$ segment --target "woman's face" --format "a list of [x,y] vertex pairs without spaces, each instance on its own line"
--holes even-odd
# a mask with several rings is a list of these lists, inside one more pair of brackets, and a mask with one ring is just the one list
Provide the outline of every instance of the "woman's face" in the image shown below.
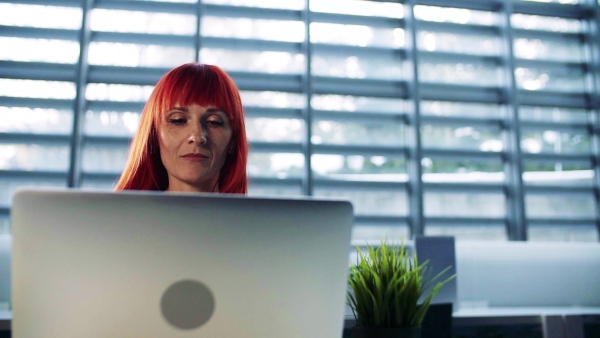
[[213,192],[218,190],[217,185],[220,171],[228,154],[232,133],[230,123],[226,114],[219,109],[211,106],[206,107],[193,104],[189,106],[173,108],[164,115],[159,127],[159,145],[162,162],[168,174],[169,184],[167,191],[192,191]]

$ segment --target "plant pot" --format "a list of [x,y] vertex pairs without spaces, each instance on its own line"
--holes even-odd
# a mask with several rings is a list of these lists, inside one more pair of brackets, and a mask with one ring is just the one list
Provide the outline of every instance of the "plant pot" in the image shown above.
[[421,327],[410,327],[388,328],[370,327],[354,326],[351,330],[351,338],[421,338]]

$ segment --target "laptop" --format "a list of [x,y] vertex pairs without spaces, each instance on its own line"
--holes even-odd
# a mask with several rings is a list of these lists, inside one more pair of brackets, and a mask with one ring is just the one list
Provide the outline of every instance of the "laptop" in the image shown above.
[[11,213],[13,238],[12,274],[13,338],[36,337],[276,337],[340,337],[343,330],[346,284],[353,212],[350,202],[307,198],[285,199],[209,194],[171,194],[155,192],[91,192],[68,190],[24,190],[15,194]]

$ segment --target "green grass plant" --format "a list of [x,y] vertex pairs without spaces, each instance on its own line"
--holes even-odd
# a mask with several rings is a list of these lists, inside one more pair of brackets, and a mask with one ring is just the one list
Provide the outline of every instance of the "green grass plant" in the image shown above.
[[[451,276],[442,281],[438,281],[451,268],[448,267],[424,284],[424,275],[427,270],[427,261],[419,265],[416,254],[411,256],[403,244],[398,245],[390,244],[386,241],[382,241],[381,245],[376,247],[368,246],[364,252],[357,246],[358,255],[357,263],[350,267],[348,281],[350,288],[347,295],[347,299],[355,317],[357,326],[370,327],[416,327],[420,326],[433,298],[443,286],[456,276]],[[436,283],[420,304],[419,300],[430,286]]]

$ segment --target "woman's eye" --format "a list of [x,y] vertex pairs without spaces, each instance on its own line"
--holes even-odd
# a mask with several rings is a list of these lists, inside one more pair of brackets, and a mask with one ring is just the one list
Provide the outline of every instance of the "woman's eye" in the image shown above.
[[224,126],[224,122],[223,122],[219,120],[208,120],[207,123],[210,126],[216,127],[220,127]]
[[186,123],[186,120],[182,118],[171,118],[167,121],[170,123],[176,125],[182,125]]

